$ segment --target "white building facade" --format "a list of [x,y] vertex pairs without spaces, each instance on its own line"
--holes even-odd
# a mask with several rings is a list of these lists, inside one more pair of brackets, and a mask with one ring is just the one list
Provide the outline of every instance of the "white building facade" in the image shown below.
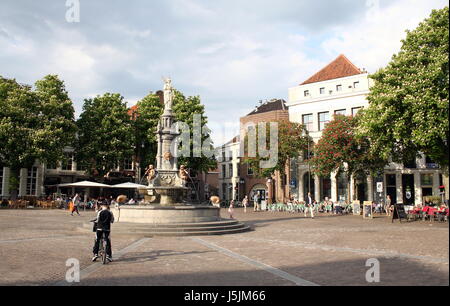
[[[322,178],[310,173],[309,166],[300,159],[296,164],[297,168],[295,172],[298,185],[296,197],[301,200],[305,199],[308,190],[318,202],[327,197],[334,201],[384,201],[386,195],[390,195],[393,202],[413,204],[422,203],[422,197],[426,195],[440,195],[440,187],[443,183],[442,174],[437,165],[424,156],[405,166],[392,163],[385,167],[384,173],[381,177],[348,178],[342,173],[331,173],[330,177]],[[366,72],[355,67],[345,56],[341,55],[338,58],[300,85],[288,89],[288,99],[289,117],[290,121],[304,124],[313,140],[317,143],[327,123],[332,120],[334,114],[355,115],[363,108],[368,106],[367,96],[373,83]],[[351,199],[347,199],[348,195],[347,184],[350,178],[350,195]]]
[[229,201],[237,199],[239,185],[240,175],[240,160],[239,156],[240,152],[240,148],[239,135],[230,141],[219,148],[220,156],[218,159],[218,168],[219,172],[218,183],[218,188],[219,196],[221,200]]

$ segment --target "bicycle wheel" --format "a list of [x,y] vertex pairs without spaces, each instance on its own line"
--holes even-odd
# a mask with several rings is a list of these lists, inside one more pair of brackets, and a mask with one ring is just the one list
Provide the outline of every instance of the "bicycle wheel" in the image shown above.
[[105,264],[107,263],[106,245],[106,243],[105,239],[102,239],[102,251],[103,249],[102,256],[102,263]]

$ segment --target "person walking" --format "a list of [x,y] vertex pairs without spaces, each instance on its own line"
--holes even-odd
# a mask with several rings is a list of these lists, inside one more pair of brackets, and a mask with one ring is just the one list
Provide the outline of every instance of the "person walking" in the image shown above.
[[307,215],[308,209],[312,220],[314,218],[314,214],[313,212],[314,208],[313,205],[313,201],[310,192],[308,192],[307,201],[305,210],[304,214],[305,218]]
[[77,193],[72,200],[72,202],[73,208],[72,206],[71,216],[73,216],[73,213],[76,212],[80,217],[80,214],[78,208],[80,200],[80,197],[78,193]]
[[228,209],[228,212],[230,216],[230,219],[234,219],[233,214],[234,216],[234,205],[235,201],[233,200],[231,200],[230,205]]
[[258,209],[258,205],[259,207],[258,203],[259,199],[258,193],[255,193],[253,197],[254,203],[254,211],[256,212]]
[[244,213],[246,213],[248,204],[248,196],[246,195],[243,200],[242,203],[244,207]]
[[390,216],[391,210],[392,201],[391,200],[390,195],[387,195],[386,199],[386,203],[384,208],[386,212],[387,216]]

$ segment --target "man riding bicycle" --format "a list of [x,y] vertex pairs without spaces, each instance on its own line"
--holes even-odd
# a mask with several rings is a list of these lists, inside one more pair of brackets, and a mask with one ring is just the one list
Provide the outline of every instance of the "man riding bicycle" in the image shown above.
[[101,209],[98,213],[96,219],[90,221],[94,222],[94,231],[96,232],[96,236],[95,243],[93,249],[94,256],[91,261],[96,261],[99,256],[98,254],[100,245],[101,238],[105,239],[106,243],[106,251],[107,259],[110,263],[112,260],[112,254],[110,236],[111,225],[114,221],[114,214],[110,211],[108,202],[104,200],[101,204]]

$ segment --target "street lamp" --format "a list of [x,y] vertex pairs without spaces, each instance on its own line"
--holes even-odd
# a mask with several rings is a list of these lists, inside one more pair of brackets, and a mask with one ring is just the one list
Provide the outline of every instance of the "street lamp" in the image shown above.
[[307,142],[307,154],[308,172],[308,193],[310,193],[311,189],[311,177],[310,160],[309,162],[310,156],[310,139],[309,132],[306,128]]

